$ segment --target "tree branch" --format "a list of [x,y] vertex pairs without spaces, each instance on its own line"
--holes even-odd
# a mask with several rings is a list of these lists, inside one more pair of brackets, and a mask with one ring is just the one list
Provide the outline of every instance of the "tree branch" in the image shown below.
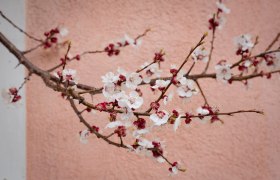
[[[187,56],[179,68],[173,76],[175,77],[180,71],[187,62],[188,62],[189,58],[195,49],[197,48],[204,43],[203,41],[207,35],[208,34],[204,34],[201,38],[199,42],[197,43],[195,47],[190,50]],[[172,84],[172,81],[170,81],[170,82],[167,86],[161,93],[161,94],[155,102],[159,102],[167,91]],[[152,110],[151,106],[146,112],[150,112]],[[190,69],[191,70],[193,68],[194,64],[193,64]]]
[[20,31],[20,32],[24,34],[29,38],[35,41],[40,42],[41,42],[42,44],[43,40],[41,40],[29,34],[19,27],[14,23],[7,17],[6,17],[2,11],[0,11],[0,15],[9,23],[15,28]]

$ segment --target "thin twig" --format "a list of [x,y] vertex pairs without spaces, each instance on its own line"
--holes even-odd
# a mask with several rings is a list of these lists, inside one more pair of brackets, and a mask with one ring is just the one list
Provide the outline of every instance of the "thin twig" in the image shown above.
[[114,132],[113,132],[107,136],[106,137],[107,139],[114,135],[116,133]]
[[150,66],[155,63],[154,61],[149,64],[140,69],[137,70],[136,73],[139,73],[144,70]]
[[[234,114],[247,113],[253,113],[262,114],[263,116],[264,112],[263,111],[253,110],[237,110],[239,111],[228,112],[222,113],[218,113],[203,115],[194,115],[190,116],[193,118],[195,117],[210,116],[216,115],[219,116],[233,116]],[[181,118],[186,118],[186,116],[182,116]]]
[[9,23],[15,28],[20,31],[20,32],[24,34],[31,39],[38,42],[43,42],[43,40],[41,40],[29,34],[19,27],[14,23],[6,16],[4,14],[2,11],[0,11],[0,15]]
[[[216,27],[213,27],[212,32],[212,38],[210,44],[211,42],[210,49],[209,58],[207,62],[206,66],[203,72],[204,75],[206,73],[208,69],[212,58],[212,54],[214,49],[214,43],[215,39]],[[213,21],[215,21],[216,15],[217,14],[213,14]]]
[[97,137],[102,139],[107,142],[107,143],[115,146],[118,147],[127,148],[125,149],[129,148],[123,144],[121,144],[114,142],[110,140],[105,136],[99,133],[93,128],[92,127],[83,117],[79,112],[79,111],[76,106],[73,99],[68,98],[68,99],[70,103],[72,108],[80,120],[80,122],[84,124],[90,131],[94,133]]
[[65,61],[63,64],[62,70],[63,69],[64,71],[67,61],[69,52],[71,48],[71,42],[69,42],[68,47],[66,53],[64,57],[64,61]]
[[205,105],[209,105],[206,97],[198,81],[199,80],[195,80],[195,82],[197,85],[200,91],[205,103]]
[[250,51],[249,55],[250,57],[252,53],[256,46],[259,42],[259,36],[256,36],[252,49]]
[[277,41],[279,40],[280,36],[280,31],[273,40],[268,46],[265,50],[266,51],[270,50]]
[[147,29],[144,31],[145,32],[137,36],[134,40],[135,42],[139,39],[145,36],[146,36],[147,33],[151,31],[150,27],[149,29]]
[[196,63],[197,62],[193,62],[193,63],[187,73],[186,76],[188,76],[194,67]]
[[[199,47],[199,46],[203,44],[203,41],[207,35],[208,34],[204,34],[201,38],[199,42],[197,43],[195,47],[190,50],[187,56],[179,68],[173,76],[176,76],[187,62],[188,62],[189,58],[195,49]],[[172,81],[170,81],[170,82],[167,86],[161,93],[161,94],[155,102],[159,102],[163,97],[169,88],[172,84]],[[152,110],[151,106],[146,112],[150,112]]]
[[27,82],[28,81],[29,81],[32,74],[30,71],[28,74],[24,79],[24,80],[20,86],[19,85],[18,91],[20,91]]
[[[82,57],[88,54],[98,54],[107,52],[104,50],[93,50],[95,51],[89,50],[91,51],[85,51],[80,54],[80,57]],[[144,31],[145,32],[139,35],[134,39],[135,41],[135,42],[140,38],[144,37],[150,30],[151,29],[148,29]],[[57,69],[62,66],[63,66],[63,64],[59,64],[47,70],[49,72],[51,72]],[[70,62],[76,59],[76,57],[74,57],[70,59],[67,61]]]
[[277,50],[266,51],[261,53],[254,56],[249,57],[245,59],[246,58],[243,58],[232,65],[231,68],[232,69],[237,66],[244,61],[248,59],[262,57],[266,56],[265,55],[277,52],[280,52],[280,49],[275,49]]
[[28,50],[21,52],[25,55],[32,52],[40,47],[44,45],[44,43],[41,43],[35,46],[36,47],[31,48]]
[[[157,153],[160,154],[161,157],[171,166],[173,166],[173,162],[172,164],[162,153],[159,152],[161,151],[157,150]],[[182,172],[185,172],[186,170],[187,169],[181,168],[179,166],[178,170]]]
[[[108,144],[113,145],[117,147],[124,148],[124,149],[128,149],[128,148],[123,142],[122,137],[120,137],[120,143],[116,143],[116,142],[110,140],[109,137],[110,137],[116,133],[111,133],[110,135],[106,136],[103,135],[99,133],[93,128],[90,125],[83,117],[80,113],[79,115],[79,111],[76,106],[74,102],[74,100],[69,98],[70,99],[68,99],[70,103],[72,108],[80,120],[80,122],[84,124],[87,128],[99,138],[100,138],[107,142]],[[164,158],[167,163],[171,165],[169,160],[159,152],[159,153],[163,159]],[[146,148],[146,149],[151,151],[155,149],[153,148]],[[178,170],[185,172],[184,171],[186,170],[178,168]]]
[[123,145],[123,141],[122,136],[119,136],[120,140],[120,144]]

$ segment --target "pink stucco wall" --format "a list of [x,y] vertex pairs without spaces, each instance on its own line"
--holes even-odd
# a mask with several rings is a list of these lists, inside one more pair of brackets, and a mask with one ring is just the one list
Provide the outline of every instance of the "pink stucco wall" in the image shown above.
[[[144,38],[143,46],[137,50],[130,48],[125,48],[117,58],[110,58],[105,55],[94,55],[85,57],[79,63],[75,62],[68,66],[78,70],[79,82],[87,82],[95,86],[101,86],[100,75],[109,71],[113,71],[119,66],[131,71],[136,69],[135,65],[139,66],[145,61],[152,58],[154,52],[162,48],[167,52],[167,64],[181,62],[188,51],[207,29],[208,16],[215,10],[215,0],[141,0],[137,1],[131,0],[80,0],[27,0],[26,8],[27,30],[37,36],[59,24],[63,24],[69,28],[70,32],[69,36],[73,43],[73,54],[86,50],[103,48],[105,44],[111,40],[120,37],[125,33],[135,36],[142,32],[147,28],[154,30]],[[254,108],[264,110],[265,115],[243,114],[224,118],[224,126],[218,123],[210,125],[195,124],[190,128],[180,128],[175,134],[171,126],[167,126],[160,132],[156,132],[157,136],[166,141],[168,155],[171,160],[181,160],[188,170],[184,173],[180,173],[177,179],[212,180],[236,179],[273,180],[280,179],[280,120],[280,99],[279,95],[280,87],[279,75],[269,80],[261,79],[253,80],[249,90],[239,83],[228,86],[222,84],[218,84],[213,80],[202,81],[202,86],[206,88],[205,92],[211,105],[219,106],[222,111]],[[77,134],[83,127],[79,122],[67,101],[63,100],[60,95],[46,88],[39,78],[33,77],[27,88],[27,176],[29,180],[45,180],[134,179],[168,179],[168,166],[108,145],[93,137],[87,145],[80,144]],[[226,58],[232,62],[237,60],[232,49],[234,48],[232,37],[245,33],[249,33],[260,36],[260,44],[254,52],[262,51],[279,30],[280,24],[280,0],[236,0],[226,3],[232,12],[227,17],[228,22],[222,31],[219,30],[213,57],[215,61]],[[55,56],[42,51],[29,55],[33,62],[45,68],[50,67],[59,62],[59,56]],[[201,98],[197,96],[191,105],[187,104],[179,106],[185,110],[194,110],[201,103]],[[105,116],[101,115],[95,116],[88,114],[91,123],[103,124]],[[27,40],[27,47],[34,45],[32,41]]]

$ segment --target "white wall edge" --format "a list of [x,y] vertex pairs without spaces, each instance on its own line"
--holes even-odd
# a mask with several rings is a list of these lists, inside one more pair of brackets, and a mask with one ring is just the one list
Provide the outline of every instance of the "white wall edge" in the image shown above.
[[[0,100],[0,180],[26,180],[26,117],[25,94],[24,87],[20,92],[23,98],[20,105],[16,107],[11,106],[6,104],[1,97]],[[15,68],[17,61],[15,57],[7,51],[5,47],[0,44],[0,90],[13,86],[19,87],[19,86],[23,81],[25,74],[24,68],[22,67]],[[10,18],[14,23],[23,28],[25,27],[25,0],[0,0],[0,10]],[[9,24],[0,16],[0,31],[12,41],[20,49],[24,49],[25,44],[24,35],[18,31]]]

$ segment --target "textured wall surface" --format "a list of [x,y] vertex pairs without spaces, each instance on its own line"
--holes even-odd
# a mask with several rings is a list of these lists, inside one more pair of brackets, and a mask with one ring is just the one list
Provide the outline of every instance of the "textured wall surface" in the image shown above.
[[[140,66],[143,62],[152,58],[154,52],[162,48],[166,51],[166,64],[175,63],[179,64],[190,49],[207,29],[208,16],[215,10],[215,0],[153,0],[104,0],[100,1],[82,0],[28,0],[26,13],[27,21],[27,30],[36,36],[42,36],[42,32],[50,29],[58,25],[66,25],[70,31],[69,38],[73,41],[72,54],[88,50],[94,50],[102,48],[111,40],[121,37],[126,33],[132,36],[136,36],[147,28],[154,30],[144,38],[143,45],[140,49],[127,48],[122,51],[120,56],[112,58],[102,55],[90,55],[77,62],[72,63],[69,67],[77,69],[80,82],[87,82],[95,86],[101,86],[100,75],[109,71],[113,71],[119,66],[131,71]],[[166,140],[166,150],[171,160],[180,160],[188,170],[175,178],[180,179],[211,180],[237,179],[272,180],[280,179],[280,136],[279,132],[280,124],[280,99],[279,95],[280,85],[279,76],[274,76],[272,80],[256,79],[252,81],[248,91],[240,82],[227,86],[212,80],[202,81],[201,83],[211,105],[217,106],[223,111],[254,108],[264,110],[265,115],[243,114],[224,118],[225,124],[216,123],[211,125],[194,123],[191,128],[181,127],[175,134],[171,126],[167,126],[160,131],[155,133],[161,140]],[[108,145],[100,140],[92,137],[87,145],[80,144],[77,134],[80,130],[84,129],[72,111],[67,101],[63,100],[60,95],[46,88],[39,78],[33,77],[33,81],[27,85],[27,176],[29,180],[56,180],[122,179],[168,179],[168,166]],[[249,33],[260,36],[260,45],[255,49],[255,53],[262,51],[280,30],[280,0],[236,0],[226,3],[232,12],[227,17],[227,23],[222,31],[218,31],[216,44],[213,58],[215,62],[225,58],[234,63],[238,58],[234,53],[233,37],[245,33]],[[59,51],[56,56],[43,50],[29,55],[33,62],[47,69],[59,62]],[[186,110],[195,110],[202,102],[201,97],[195,96],[193,103],[181,104],[180,108]],[[105,114],[96,116],[88,114],[91,123],[102,125],[106,119]],[[34,46],[33,42],[27,40],[28,47]],[[199,72],[199,66],[192,72]],[[209,71],[213,71],[213,63]]]

